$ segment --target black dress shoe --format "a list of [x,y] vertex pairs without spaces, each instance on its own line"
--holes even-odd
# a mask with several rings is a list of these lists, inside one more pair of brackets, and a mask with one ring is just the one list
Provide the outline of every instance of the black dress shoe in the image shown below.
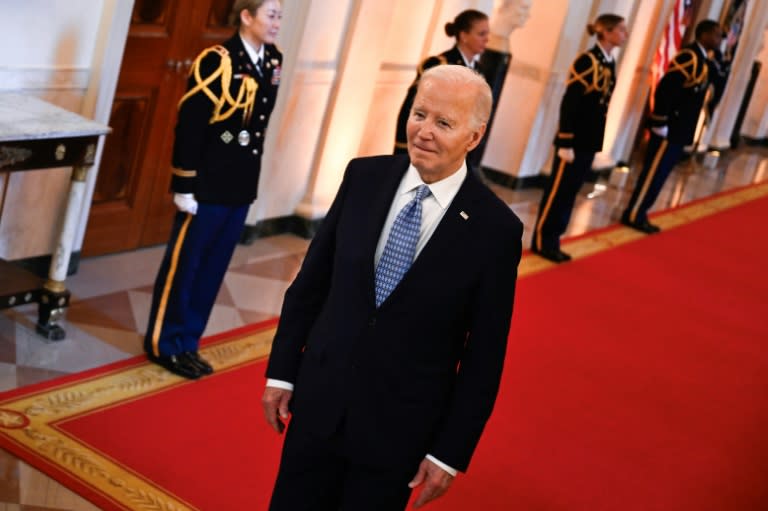
[[204,375],[210,375],[215,371],[208,361],[201,357],[197,351],[191,351],[180,354],[182,355],[179,356],[184,358],[192,365],[198,368],[200,372]]
[[651,234],[658,233],[661,229],[657,226],[650,223],[647,219],[637,222],[632,222],[626,219],[622,219],[621,222],[622,224],[639,231],[647,234]]
[[181,355],[161,356],[157,357],[148,353],[147,358],[152,362],[163,367],[172,373],[191,380],[199,379],[203,374],[197,366],[192,365],[190,361]]
[[559,249],[547,249],[547,248],[540,250],[532,248],[532,252],[544,258],[559,264],[560,263],[569,261],[572,259],[570,255],[564,252]]

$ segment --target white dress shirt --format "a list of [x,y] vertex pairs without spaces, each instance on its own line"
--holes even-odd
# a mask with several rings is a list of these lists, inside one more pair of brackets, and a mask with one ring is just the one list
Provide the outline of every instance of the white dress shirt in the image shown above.
[[598,40],[596,44],[603,54],[606,60],[606,62],[611,63],[614,59],[612,53],[605,50],[602,46]]
[[[435,231],[452,201],[458,192],[467,175],[467,162],[463,162],[461,167],[451,175],[439,181],[427,185],[432,193],[422,201],[422,217],[418,242],[414,259],[418,256]],[[412,200],[418,187],[425,184],[414,165],[410,165],[403,177],[396,191],[378,241],[374,261],[374,271],[380,259],[396,217],[399,212],[406,204]],[[281,380],[267,379],[267,386],[293,391],[293,383]],[[428,459],[453,476],[457,475],[457,470],[443,463],[431,455],[426,455]]]
[[[256,66],[260,58],[263,66],[264,60],[264,46],[263,44],[257,49],[252,46],[247,40],[240,36],[242,42],[249,57],[254,65]],[[260,74],[260,72],[257,66],[257,70]]]
[[477,70],[477,66],[479,61],[481,57],[481,54],[476,54],[472,59],[468,59],[459,48],[459,52],[466,66],[470,68],[470,69]]

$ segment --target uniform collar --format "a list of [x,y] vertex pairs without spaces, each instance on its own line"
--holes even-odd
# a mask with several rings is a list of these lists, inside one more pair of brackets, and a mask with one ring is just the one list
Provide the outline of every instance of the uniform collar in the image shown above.
[[603,55],[606,62],[609,63],[613,62],[613,55],[609,52],[606,51],[599,42],[598,40],[596,43],[596,47],[600,50]]
[[695,41],[695,45],[697,46],[700,53],[706,57],[708,57],[708,53],[706,49],[697,41]]
[[263,63],[264,61],[264,44],[261,45],[258,50],[253,47],[245,38],[238,34],[243,44],[243,45],[251,60],[254,64],[258,62],[260,58]]
[[481,54],[479,54],[475,55],[472,59],[468,59],[463,53],[457,46],[457,49],[463,60],[466,66],[472,69],[476,69],[477,65],[478,60],[479,61]]

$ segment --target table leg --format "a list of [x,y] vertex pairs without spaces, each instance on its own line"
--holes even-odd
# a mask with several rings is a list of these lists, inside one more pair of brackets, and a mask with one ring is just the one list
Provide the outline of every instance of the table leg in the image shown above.
[[65,281],[75,237],[78,220],[80,216],[86,185],[85,180],[92,163],[87,163],[73,169],[71,184],[63,223],[56,248],[53,254],[48,279],[43,288],[39,306],[39,314],[36,329],[38,333],[50,340],[63,340],[66,334],[63,328],[57,324],[63,315],[64,309],[69,305],[70,294],[65,285]]

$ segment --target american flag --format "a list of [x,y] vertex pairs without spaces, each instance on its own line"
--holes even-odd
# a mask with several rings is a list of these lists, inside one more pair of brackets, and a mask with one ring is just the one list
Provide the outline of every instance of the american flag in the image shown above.
[[682,44],[682,39],[689,24],[692,13],[692,8],[693,0],[676,0],[669,20],[666,26],[659,46],[655,54],[651,71],[652,75],[651,83],[650,102],[651,111],[653,109],[654,95],[656,87],[664,73],[669,63],[679,51]]

